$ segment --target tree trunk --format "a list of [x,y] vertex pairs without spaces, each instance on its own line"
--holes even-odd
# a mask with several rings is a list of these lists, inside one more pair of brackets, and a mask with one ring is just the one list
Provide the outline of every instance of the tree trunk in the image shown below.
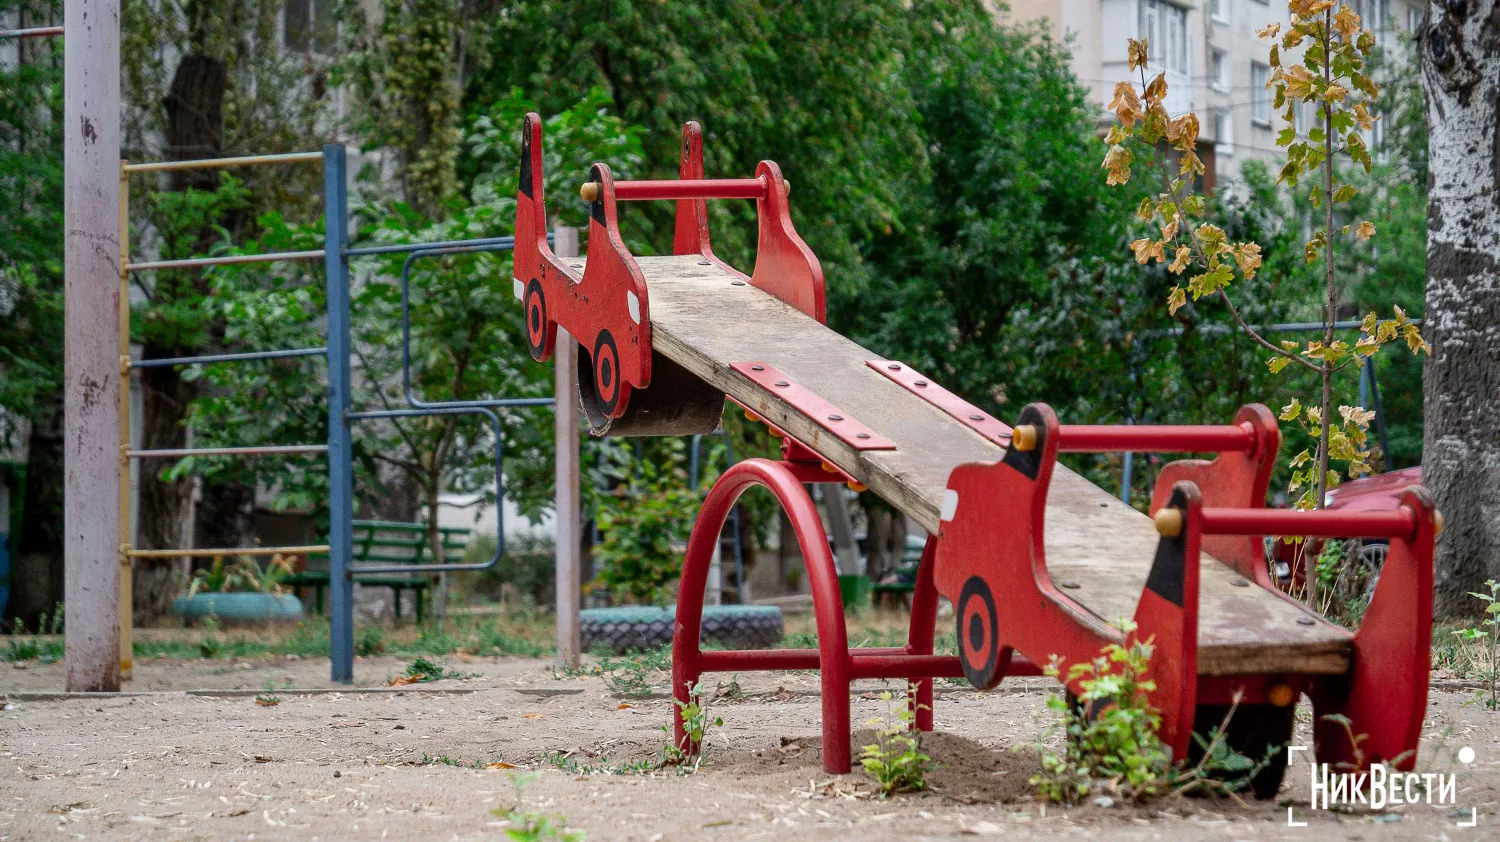
[[1430,132],[1428,266],[1424,333],[1433,350],[1424,375],[1424,435],[1423,480],[1446,519],[1446,529],[1438,540],[1435,609],[1440,619],[1479,618],[1484,603],[1468,595],[1500,572],[1500,374],[1500,135],[1497,131],[1497,101],[1500,96],[1500,8],[1495,0],[1432,4],[1420,35],[1420,50]]
[[[142,462],[139,487],[138,546],[148,549],[176,549],[188,546],[187,514],[192,490],[192,482],[186,478],[167,483],[161,479],[162,471],[171,463],[153,460]],[[142,449],[172,449],[186,447],[186,427],[181,423],[196,392],[194,384],[185,382],[173,368],[142,368],[140,372],[143,402]],[[135,623],[144,626],[167,614],[172,599],[180,592],[187,574],[189,559],[136,559],[133,566],[132,608]],[[145,358],[180,356],[178,349],[147,346]]]
[[[168,121],[166,142],[169,159],[184,160],[218,157],[222,152],[223,108],[227,78],[223,60],[200,54],[189,54],[180,59],[164,103]],[[194,529],[190,520],[191,482],[184,480],[167,483],[158,479],[164,463],[146,463],[140,481],[139,545],[144,548],[172,549],[186,547]],[[195,384],[183,380],[176,368],[142,369],[144,449],[185,447],[185,417],[198,390]],[[176,560],[137,560],[134,572],[133,610],[136,624],[146,625],[165,615],[188,574],[188,559]],[[239,483],[204,486],[206,514],[240,510],[247,488]],[[186,170],[171,173],[169,184],[172,190],[214,190],[220,178],[216,170]],[[162,284],[156,289],[158,304],[171,304],[180,295],[194,297],[203,293],[201,272],[181,286]],[[223,521],[211,521],[213,536],[231,547],[249,541],[250,533],[230,534],[237,526],[250,524],[247,517]],[[201,346],[166,347],[147,342],[143,350],[146,359],[200,354]],[[199,251],[216,240],[216,232],[205,229]]]
[[52,413],[36,413],[29,437],[26,477],[23,498],[24,523],[11,525],[21,533],[16,555],[12,560],[10,598],[6,613],[13,619],[34,630],[42,613],[51,615],[64,598],[63,531],[63,490],[64,484],[63,437],[60,428],[61,406]]

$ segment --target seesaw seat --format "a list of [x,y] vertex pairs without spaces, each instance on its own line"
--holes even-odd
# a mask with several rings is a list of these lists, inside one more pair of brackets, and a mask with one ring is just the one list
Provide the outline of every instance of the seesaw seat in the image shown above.
[[[956,465],[1000,460],[1005,449],[867,365],[878,356],[762,290],[698,255],[635,257],[651,293],[650,318],[653,348],[810,447],[867,486],[934,535],[938,531],[945,484]],[[1239,574],[1207,555],[1201,570],[1198,672],[1206,676],[1285,673],[1336,675],[1348,672],[1353,649],[1352,633],[1313,616],[1291,601],[1258,585],[1238,586]],[[1067,584],[1070,595],[1106,623],[1134,615],[1160,538],[1150,519],[1068,469],[1058,465],[1048,496],[1045,535],[1048,570],[1054,582]],[[731,368],[733,364],[753,361],[770,365],[896,445],[894,450],[856,450],[768,389]],[[582,270],[584,259],[566,261]]]

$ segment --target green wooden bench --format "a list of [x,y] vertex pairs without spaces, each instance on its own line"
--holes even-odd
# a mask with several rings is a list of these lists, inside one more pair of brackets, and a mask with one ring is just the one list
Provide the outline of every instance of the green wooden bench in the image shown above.
[[906,601],[914,591],[918,568],[925,543],[925,536],[920,537],[909,535],[901,560],[897,564],[894,570],[896,581],[874,583],[871,587],[872,598],[875,605],[879,605],[882,597],[891,596],[900,601]]
[[[424,524],[362,520],[354,520],[353,525],[352,559],[355,564],[354,581],[366,586],[387,587],[393,591],[396,618],[401,618],[401,597],[404,590],[415,593],[416,619],[419,625],[423,620],[425,595],[437,574],[361,574],[358,570],[358,563],[401,564],[418,564],[433,559]],[[291,588],[313,588],[315,612],[323,614],[324,592],[329,585],[328,558],[326,554],[309,555],[307,570],[295,573],[282,580]],[[446,560],[452,562],[463,557],[471,531],[461,527],[439,527]]]

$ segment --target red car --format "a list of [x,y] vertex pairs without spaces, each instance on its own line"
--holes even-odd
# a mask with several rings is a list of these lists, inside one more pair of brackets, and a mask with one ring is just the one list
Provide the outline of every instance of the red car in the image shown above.
[[[1356,511],[1391,511],[1398,505],[1400,493],[1407,488],[1421,483],[1421,466],[1416,466],[1350,481],[1328,491],[1325,497],[1325,508],[1331,510]],[[1345,564],[1335,588],[1347,596],[1367,598],[1372,593],[1385,559],[1388,543],[1385,539],[1349,536],[1345,539],[1347,548],[1355,553],[1356,564]],[[1292,591],[1301,591],[1303,583],[1303,572],[1299,561],[1304,551],[1314,560],[1321,553],[1324,539],[1307,539],[1305,547],[1278,539],[1271,551],[1274,577],[1283,588]]]

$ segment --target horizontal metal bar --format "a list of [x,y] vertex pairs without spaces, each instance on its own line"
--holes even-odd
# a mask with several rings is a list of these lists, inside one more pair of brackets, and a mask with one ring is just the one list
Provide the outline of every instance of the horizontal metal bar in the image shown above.
[[1255,432],[1246,425],[1061,425],[1059,429],[1059,450],[1064,452],[1101,453],[1124,451],[1183,453],[1214,452],[1249,452],[1255,448]]
[[322,453],[328,451],[328,445],[257,446],[240,447],[133,450],[127,451],[127,456],[138,459],[181,458],[197,456],[223,456],[240,455],[247,456],[310,453]]
[[322,161],[323,152],[306,152],[207,159],[203,159],[126,164],[123,168],[127,173],[232,168],[254,166]]
[[[1275,323],[1267,325],[1252,325],[1248,328],[1257,333],[1302,333],[1323,331],[1324,325],[1320,322],[1299,322],[1295,323]],[[1195,331],[1207,334],[1219,334],[1237,332],[1239,326],[1214,323],[1195,327]],[[1162,331],[1146,331],[1143,336],[1167,336],[1174,337],[1183,335],[1187,329],[1178,327]],[[1334,328],[1340,330],[1359,329],[1363,324],[1358,320],[1343,320],[1334,322]],[[1424,320],[1420,318],[1409,319],[1409,324],[1421,327]]]
[[[618,181],[614,183],[614,196],[617,201],[683,200],[700,199],[762,199],[766,197],[768,188],[767,181],[759,177],[734,179],[698,179]],[[588,201],[596,201],[599,191],[599,182],[589,182],[582,185],[580,195]]]
[[492,401],[454,402],[418,409],[384,410],[347,413],[350,420],[366,419],[417,417],[436,415],[467,414],[472,410],[509,407],[552,406],[555,398],[518,398],[516,399],[499,399]]
[[126,264],[127,270],[132,272],[167,269],[183,269],[221,265],[311,260],[322,260],[326,251],[320,250],[258,254],[233,255],[135,263],[131,262]]
[[1411,508],[1403,506],[1389,511],[1368,511],[1356,512],[1321,510],[1307,511],[1276,509],[1206,508],[1201,510],[1203,534],[1219,535],[1286,535],[1310,537],[1377,537],[1410,539],[1416,531],[1416,516]]
[[280,554],[293,555],[304,555],[314,553],[328,553],[329,545],[308,545],[304,546],[228,548],[144,550],[128,549],[125,554],[134,558],[175,558],[184,557],[241,555],[264,556]]
[[514,236],[499,237],[470,240],[442,241],[425,243],[396,244],[350,248],[345,248],[344,255],[349,257],[407,253],[420,251],[441,250],[469,247],[480,248],[496,248],[501,249],[514,247]]
[[64,34],[64,26],[43,27],[8,30],[0,30],[0,40],[55,36],[60,36]]
[[262,351],[188,357],[135,360],[130,363],[130,368],[143,368],[166,367],[180,365],[191,365],[254,360],[288,358],[310,356],[326,356],[327,348],[305,348],[280,350]]

